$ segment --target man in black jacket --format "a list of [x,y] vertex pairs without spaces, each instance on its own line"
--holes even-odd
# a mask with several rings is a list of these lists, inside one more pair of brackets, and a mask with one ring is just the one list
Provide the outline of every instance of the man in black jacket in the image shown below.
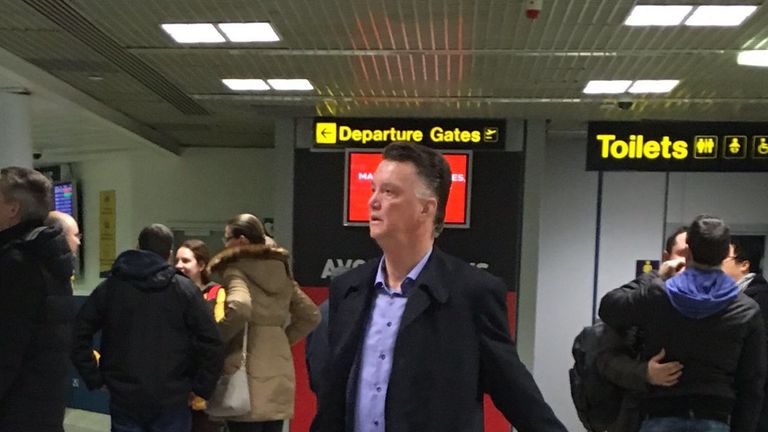
[[321,432],[355,431],[442,432],[477,432],[483,429],[483,394],[487,393],[507,419],[521,432],[566,432],[543,398],[531,375],[519,359],[509,333],[506,305],[506,287],[501,280],[435,248],[434,241],[442,228],[451,180],[450,168],[444,158],[432,149],[410,143],[392,143],[384,151],[384,159],[373,174],[369,233],[383,251],[383,258],[360,266],[334,279],[330,286],[328,335],[330,354],[320,389],[318,420]]
[[[164,225],[154,224],[143,229],[139,237],[139,248],[122,253],[113,264],[110,277],[96,288],[78,313],[75,328],[75,347],[71,358],[89,389],[108,388],[111,398],[112,432],[161,431],[175,432],[191,429],[191,417],[188,402],[193,394],[208,399],[220,374],[223,360],[221,339],[209,309],[194,283],[176,271],[169,263],[173,240],[172,232]],[[101,357],[98,365],[92,353],[94,333],[102,330]]]
[[669,431],[684,430],[750,432],[755,432],[762,404],[766,367],[765,330],[758,305],[742,293],[733,281],[719,268],[728,251],[730,242],[729,228],[719,218],[699,215],[690,226],[687,239],[689,257],[686,270],[665,282],[656,276],[648,273],[628,284],[610,292],[601,300],[600,318],[612,327],[621,328],[637,325],[645,332],[645,344],[641,355],[647,359],[664,349],[668,360],[683,363],[684,370],[675,386],[653,386],[641,399],[641,411],[644,419],[640,431]]
[[44,175],[31,169],[15,167],[0,169],[0,290],[2,297],[0,304],[0,432],[62,432],[65,405],[68,395],[68,354],[71,347],[71,326],[74,315],[70,279],[73,269],[72,257],[60,228],[45,227],[43,223],[48,213],[51,202],[51,183]]
[[[723,271],[735,280],[741,290],[748,296],[756,301],[760,307],[764,322],[768,327],[768,283],[763,275],[760,263],[764,253],[764,248],[760,245],[753,243],[744,243],[735,239],[731,243],[729,253],[722,264]],[[768,431],[768,398],[766,396],[757,430],[762,431]]]

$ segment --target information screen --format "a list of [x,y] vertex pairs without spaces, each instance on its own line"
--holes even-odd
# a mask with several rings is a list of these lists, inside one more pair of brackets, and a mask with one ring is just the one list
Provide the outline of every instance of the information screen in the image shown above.
[[[345,189],[345,225],[367,225],[369,218],[369,212],[368,201],[371,195],[371,183],[375,171],[384,156],[379,152],[371,152],[347,151]],[[451,167],[452,177],[452,182],[447,204],[445,223],[446,227],[463,228],[469,228],[471,178],[471,152],[461,152],[454,151],[442,153]]]
[[75,187],[73,182],[69,181],[65,182],[58,182],[54,184],[54,206],[55,210],[68,214],[77,219],[75,195]]

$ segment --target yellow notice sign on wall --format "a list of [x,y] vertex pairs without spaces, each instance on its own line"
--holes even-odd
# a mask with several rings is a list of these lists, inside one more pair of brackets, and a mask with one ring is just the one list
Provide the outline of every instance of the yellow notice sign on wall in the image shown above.
[[109,271],[116,257],[116,194],[114,190],[100,191],[99,214],[99,271],[104,272]]

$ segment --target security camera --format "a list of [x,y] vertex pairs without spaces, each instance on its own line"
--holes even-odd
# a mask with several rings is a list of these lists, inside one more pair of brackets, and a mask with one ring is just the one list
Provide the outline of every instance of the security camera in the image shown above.
[[628,110],[632,109],[634,102],[630,100],[621,100],[617,101],[616,106],[620,109],[625,111]]
[[42,153],[40,152],[34,152],[33,154],[33,158],[34,160],[38,160],[42,158]]

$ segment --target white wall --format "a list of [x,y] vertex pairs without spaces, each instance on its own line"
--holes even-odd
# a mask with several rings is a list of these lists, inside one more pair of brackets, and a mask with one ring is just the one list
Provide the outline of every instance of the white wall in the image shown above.
[[768,174],[764,173],[670,173],[670,182],[668,223],[676,225],[688,225],[697,215],[705,213],[721,217],[737,231],[752,226],[762,226],[763,230],[768,224]]
[[227,220],[238,213],[249,212],[261,217],[274,216],[275,201],[281,198],[274,193],[275,176],[281,175],[281,170],[273,161],[274,149],[215,149],[194,148],[185,150],[181,157],[163,156],[149,149],[110,155],[104,158],[75,163],[74,177],[80,180],[83,190],[83,225],[85,237],[85,273],[76,283],[76,294],[87,294],[101,281],[98,277],[99,253],[98,233],[99,191],[115,189],[117,202],[117,254],[135,246],[138,234],[142,227],[155,222],[164,223],[171,227],[202,226],[209,225],[222,228]]
[[597,174],[585,171],[585,158],[583,141],[578,138],[566,137],[550,138],[546,145],[546,159],[542,184],[539,230],[538,282],[535,321],[536,329],[535,338],[534,376],[547,401],[570,432],[582,430],[571,401],[568,379],[568,370],[572,364],[570,349],[576,333],[591,320],[595,233]]

